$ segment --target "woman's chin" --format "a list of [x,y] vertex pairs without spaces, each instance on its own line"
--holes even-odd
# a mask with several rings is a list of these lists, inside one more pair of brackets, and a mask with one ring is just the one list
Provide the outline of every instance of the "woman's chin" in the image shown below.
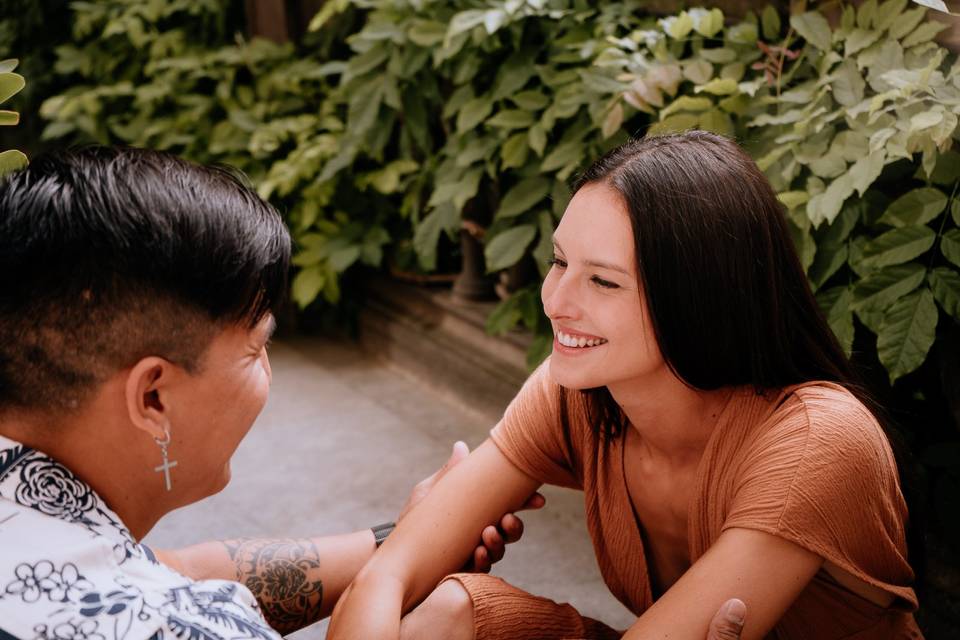
[[569,390],[583,390],[603,386],[603,383],[598,381],[596,376],[591,374],[582,367],[573,367],[558,361],[558,358],[552,356],[550,364],[550,377],[557,384]]

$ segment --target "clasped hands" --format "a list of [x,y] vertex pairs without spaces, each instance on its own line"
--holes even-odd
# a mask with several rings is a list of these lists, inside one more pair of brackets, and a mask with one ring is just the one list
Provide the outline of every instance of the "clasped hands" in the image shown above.
[[[495,563],[501,560],[505,553],[506,545],[517,541],[523,536],[523,521],[513,513],[503,515],[498,525],[491,524],[482,530],[479,543],[475,549],[472,558],[463,569],[466,571],[487,573]],[[706,640],[739,640],[746,612],[745,604],[738,599],[730,599],[722,605],[711,622]],[[468,456],[469,450],[465,442],[459,441],[454,444],[450,458],[439,470],[416,485],[398,517],[398,522],[418,504],[450,469]],[[537,491],[525,503],[520,510],[534,510],[542,508],[545,504],[545,497]]]

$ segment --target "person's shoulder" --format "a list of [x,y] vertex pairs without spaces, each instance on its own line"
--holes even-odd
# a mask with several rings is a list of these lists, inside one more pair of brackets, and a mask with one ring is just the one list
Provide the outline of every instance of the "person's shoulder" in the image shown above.
[[835,463],[843,468],[858,464],[873,465],[878,472],[889,470],[895,464],[885,432],[872,412],[848,389],[839,384],[823,381],[815,381],[771,391],[757,397],[754,416],[762,416],[755,421],[744,426],[744,431],[750,435],[744,438],[739,454],[748,468],[766,468],[770,465],[796,467],[800,465],[807,467],[812,463],[819,468],[826,464]]
[[784,409],[805,429],[810,444],[828,443],[835,447],[858,444],[887,448],[886,436],[877,418],[863,402],[847,388],[839,384],[823,381],[817,381],[798,386],[788,392]]

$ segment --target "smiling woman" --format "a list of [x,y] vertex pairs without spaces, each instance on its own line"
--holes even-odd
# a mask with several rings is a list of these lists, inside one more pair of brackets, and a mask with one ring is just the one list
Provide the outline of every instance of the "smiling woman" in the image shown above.
[[[486,442],[444,480],[358,576],[335,611],[330,638],[444,637],[453,639],[660,638],[703,640],[715,610],[730,597],[742,598],[748,608],[742,638],[918,638],[913,573],[907,559],[907,509],[900,487],[897,463],[886,434],[814,300],[792,244],[781,206],[753,161],[732,141],[707,132],[692,132],[629,142],[600,159],[580,178],[555,236],[555,257],[541,292],[555,336],[552,357],[532,375]],[[479,522],[518,502],[544,482],[582,490],[598,563],[610,591],[639,617],[625,633],[579,615],[573,608],[533,596],[491,577],[455,574],[431,594],[432,585],[470,552],[462,536]]]

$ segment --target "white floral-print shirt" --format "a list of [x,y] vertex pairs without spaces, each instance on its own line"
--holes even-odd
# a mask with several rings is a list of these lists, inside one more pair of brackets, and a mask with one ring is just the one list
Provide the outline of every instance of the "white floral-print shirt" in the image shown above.
[[43,454],[0,435],[0,640],[163,640],[175,638],[193,640],[276,640],[281,637],[265,622],[250,591],[239,583],[222,580],[194,581],[157,562],[150,549],[137,543],[123,524],[94,491],[62,465]]

